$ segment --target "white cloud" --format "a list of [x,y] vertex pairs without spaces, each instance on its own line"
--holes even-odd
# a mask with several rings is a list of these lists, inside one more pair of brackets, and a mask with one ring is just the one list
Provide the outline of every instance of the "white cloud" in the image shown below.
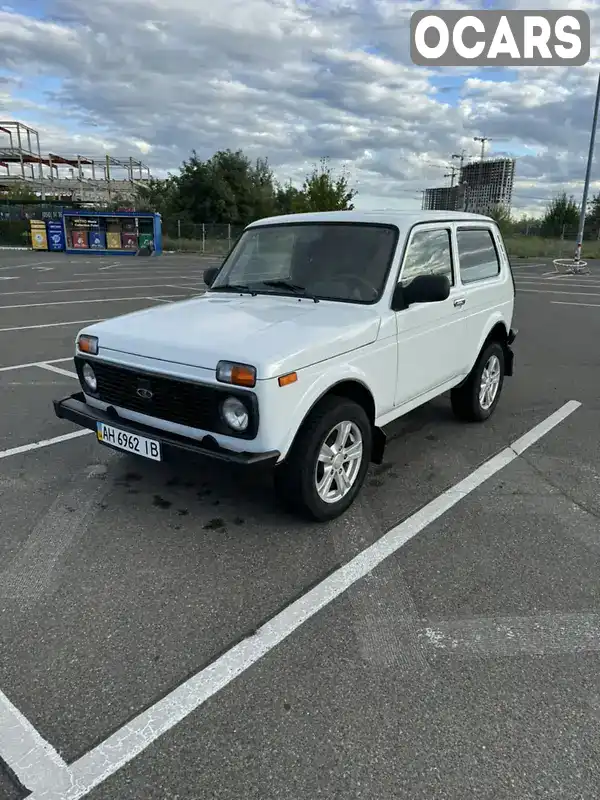
[[[46,5],[52,18],[42,21],[8,10],[0,10],[0,69],[11,79],[0,82],[0,101],[6,114],[40,128],[44,151],[128,155],[144,159],[158,175],[177,168],[193,147],[204,157],[223,147],[242,148],[251,156],[266,155],[280,178],[299,180],[321,155],[347,164],[359,189],[359,204],[401,206],[420,203],[419,189],[445,182],[441,166],[464,147],[473,156],[479,151],[473,135],[490,136],[492,150],[527,153],[518,159],[515,206],[533,208],[563,186],[577,194],[583,177],[598,63],[579,68],[529,68],[519,71],[518,82],[489,80],[485,71],[471,78],[465,70],[425,70],[410,63],[409,20],[416,4],[404,0],[174,0],[168,5],[162,0],[49,0]],[[47,99],[23,90],[48,77],[56,78]],[[564,2],[506,2],[505,7],[567,7]],[[418,7],[475,8],[478,3],[421,2]],[[576,2],[571,7],[585,8],[596,22],[600,21],[598,4]],[[459,103],[449,87],[458,76],[466,80]]]

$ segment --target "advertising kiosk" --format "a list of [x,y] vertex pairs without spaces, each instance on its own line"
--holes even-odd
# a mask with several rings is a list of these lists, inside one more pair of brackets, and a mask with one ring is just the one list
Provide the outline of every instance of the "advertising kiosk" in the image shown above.
[[129,211],[111,212],[64,210],[62,223],[66,253],[84,253],[120,256],[125,255],[137,255],[141,249],[149,248],[156,256],[162,254],[162,227],[160,214],[151,212]]

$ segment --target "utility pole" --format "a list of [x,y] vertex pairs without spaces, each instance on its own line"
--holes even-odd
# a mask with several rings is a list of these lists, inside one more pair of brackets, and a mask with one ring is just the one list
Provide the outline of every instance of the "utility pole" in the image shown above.
[[480,137],[476,136],[472,138],[475,140],[473,141],[477,141],[481,142],[481,153],[480,160],[482,161],[484,160],[485,152],[485,146],[486,142],[490,141],[490,137]]
[[593,118],[587,164],[585,177],[578,232],[575,256],[574,260],[578,263],[581,261],[581,254],[587,207],[587,200],[594,152],[596,131],[600,101],[600,75],[599,75],[595,101]]

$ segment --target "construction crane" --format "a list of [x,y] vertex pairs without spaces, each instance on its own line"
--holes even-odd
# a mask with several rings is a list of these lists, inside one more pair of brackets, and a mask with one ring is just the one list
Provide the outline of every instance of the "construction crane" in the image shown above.
[[483,161],[485,156],[485,148],[486,142],[492,140],[488,137],[482,137],[476,136],[472,138],[475,141],[481,142],[481,153],[480,160]]
[[444,177],[450,177],[451,180],[450,185],[451,189],[454,185],[454,180],[458,171],[458,170],[455,166],[451,165],[449,168],[449,172],[444,174]]
[[460,160],[460,164],[459,169],[462,170],[466,156],[466,151],[463,149],[460,154],[452,154],[451,158],[454,159],[458,159]]

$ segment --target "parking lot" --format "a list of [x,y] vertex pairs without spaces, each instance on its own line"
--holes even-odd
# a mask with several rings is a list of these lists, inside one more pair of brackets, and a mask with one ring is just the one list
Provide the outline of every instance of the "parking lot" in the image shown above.
[[268,476],[185,459],[171,467],[117,454],[53,413],[52,400],[78,390],[72,360],[74,336],[84,323],[200,294],[203,270],[216,262],[192,255],[116,259],[2,250],[0,264],[0,798],[47,800],[304,800],[327,799],[405,800],[590,800],[598,798],[600,733],[600,263],[591,263],[591,275],[557,275],[546,259],[516,263],[516,365],[494,416],[482,426],[455,422],[447,398],[439,399],[399,421],[381,466],[372,468],[360,498],[346,515],[330,524],[312,526],[286,514],[276,502]]

